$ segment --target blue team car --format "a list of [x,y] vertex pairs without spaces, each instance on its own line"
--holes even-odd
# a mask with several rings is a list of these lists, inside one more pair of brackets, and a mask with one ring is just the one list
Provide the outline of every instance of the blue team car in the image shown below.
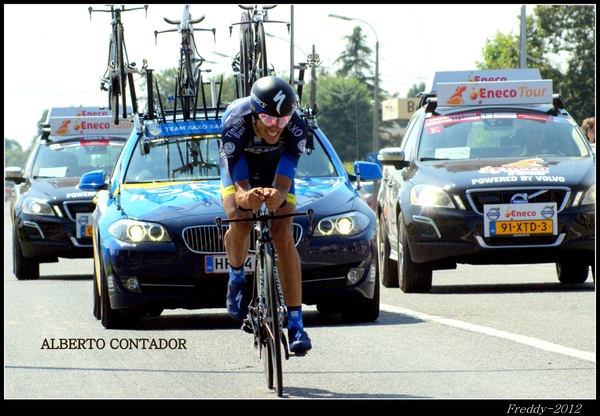
[[[136,118],[136,126],[123,149],[110,177],[103,170],[84,173],[79,185],[81,190],[98,191],[95,199],[96,207],[92,215],[94,256],[93,313],[106,329],[136,326],[140,318],[158,316],[166,309],[225,308],[229,265],[214,217],[225,217],[220,192],[219,155],[222,107],[203,108],[186,120],[181,112],[149,109],[146,115]],[[303,303],[316,306],[320,312],[337,313],[347,322],[371,322],[379,317],[380,285],[377,266],[375,213],[358,193],[356,183],[381,179],[381,170],[376,163],[354,162],[355,174],[348,174],[326,136],[318,127],[313,111],[298,109],[309,125],[309,142],[300,160],[296,176],[297,212],[314,210],[311,228],[307,216],[295,217],[294,234],[302,265]],[[253,253],[251,248],[245,266],[247,273],[253,270]]]

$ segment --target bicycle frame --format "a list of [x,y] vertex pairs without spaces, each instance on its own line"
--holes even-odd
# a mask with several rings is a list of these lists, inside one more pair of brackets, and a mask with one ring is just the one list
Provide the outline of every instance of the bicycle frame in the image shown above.
[[[255,270],[254,274],[252,300],[248,308],[248,317],[244,322],[242,329],[254,335],[254,346],[258,349],[259,357],[263,361],[268,389],[275,387],[278,396],[282,397],[283,391],[282,358],[281,351],[282,346],[286,360],[290,358],[289,344],[284,332],[287,319],[287,310],[276,266],[276,255],[270,234],[270,221],[290,217],[307,215],[309,219],[309,227],[312,231],[312,221],[313,211],[309,210],[305,212],[278,215],[268,210],[254,210],[252,218],[241,218],[227,219],[215,218],[215,222],[222,232],[222,224],[236,222],[254,222],[256,235],[255,252]],[[301,357],[306,354],[294,354]]]
[[163,19],[168,23],[172,25],[177,25],[177,29],[170,29],[162,31],[154,31],[156,45],[158,33],[177,32],[181,33],[181,40],[178,81],[176,87],[175,112],[177,108],[177,96],[181,101],[183,114],[185,120],[190,119],[193,108],[195,118],[200,80],[201,66],[205,60],[198,51],[194,37],[193,31],[209,31],[213,33],[214,40],[216,44],[216,29],[195,28],[191,25],[202,22],[206,15],[202,15],[196,19],[192,19],[189,9],[190,5],[184,5],[183,15],[181,20],[172,20],[165,17]]
[[109,104],[113,117],[114,124],[118,125],[120,120],[119,101],[122,103],[122,117],[127,119],[127,108],[126,91],[127,83],[129,83],[133,112],[137,114],[137,101],[133,77],[133,73],[138,73],[142,74],[145,70],[147,65],[145,59],[143,69],[137,71],[135,62],[129,62],[129,60],[124,38],[124,31],[121,14],[122,12],[145,9],[147,18],[147,11],[148,5],[127,9],[123,6],[115,5],[111,5],[109,10],[88,8],[91,22],[92,12],[111,12],[111,33],[109,39],[109,50],[107,66],[105,73],[100,79],[100,89],[103,91],[108,91],[109,99]]
[[235,57],[232,65],[235,71],[239,72],[237,75],[238,81],[236,85],[238,97],[245,96],[249,96],[252,86],[256,80],[262,77],[270,75],[274,72],[274,68],[269,69],[266,47],[266,39],[264,29],[264,23],[286,23],[289,35],[291,23],[286,21],[272,20],[268,20],[268,10],[273,9],[277,5],[265,5],[259,10],[257,5],[237,5],[245,11],[243,11],[239,22],[233,23],[229,26],[231,36],[234,25],[240,25],[240,53]]

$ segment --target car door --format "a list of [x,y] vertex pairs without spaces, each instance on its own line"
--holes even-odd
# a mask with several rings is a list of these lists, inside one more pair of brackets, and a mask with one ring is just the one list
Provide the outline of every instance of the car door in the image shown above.
[[[392,165],[384,166],[382,186],[383,198],[383,202],[382,211],[392,252],[395,252],[397,245],[397,219],[399,200],[400,194],[402,190],[403,174],[408,168],[402,168],[398,169]],[[404,152],[405,161],[410,161],[413,156],[416,152],[415,148],[422,121],[422,115],[418,112],[412,117],[402,138],[399,145],[399,149]]]

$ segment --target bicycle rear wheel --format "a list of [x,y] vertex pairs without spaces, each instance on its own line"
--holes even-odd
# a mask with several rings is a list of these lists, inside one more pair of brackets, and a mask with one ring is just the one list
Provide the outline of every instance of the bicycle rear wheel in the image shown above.
[[[241,88],[243,96],[249,96],[253,85],[252,72],[253,59],[252,46],[253,45],[252,32],[250,24],[240,24],[240,70],[239,77],[242,88]],[[250,15],[246,12],[242,12],[241,21],[250,21]]]
[[255,49],[256,79],[270,75],[269,74],[266,47],[266,40],[265,35],[264,28],[263,24],[259,24],[257,32],[257,42],[255,46],[256,50]]
[[108,73],[109,81],[108,91],[109,101],[109,107],[112,113],[113,124],[118,125],[119,121],[119,102],[121,90],[119,83],[118,74],[116,68],[118,59],[117,46],[118,44],[113,36],[111,36],[109,48]]
[[181,52],[179,76],[179,83],[180,95],[184,117],[184,119],[189,119],[191,115],[194,106],[196,93],[192,69],[191,54],[185,45]]
[[270,242],[264,245],[264,251],[263,262],[265,302],[265,322],[268,340],[267,345],[267,358],[272,376],[267,380],[270,388],[275,387],[278,396],[281,397],[283,393],[282,342],[282,337],[279,316],[279,295],[275,279],[274,268],[273,248]]

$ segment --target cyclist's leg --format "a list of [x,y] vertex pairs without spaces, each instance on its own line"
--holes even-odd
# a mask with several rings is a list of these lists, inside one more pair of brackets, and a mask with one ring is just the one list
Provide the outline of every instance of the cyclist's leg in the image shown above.
[[[235,223],[230,223],[227,231],[224,236],[224,242],[230,265],[237,267],[242,266],[247,256],[250,245],[250,235],[253,225],[251,222],[237,222]],[[228,218],[250,218],[252,213],[239,210],[235,201],[235,194],[223,195],[223,205]]]
[[[244,266],[248,252],[250,241],[250,234],[253,224],[242,222],[229,223],[229,227],[224,236],[224,243],[229,261],[230,267],[227,289],[226,304],[228,313],[232,319],[242,320],[246,317],[249,303]],[[252,213],[240,211],[237,207],[234,194],[223,195],[224,208],[229,218],[246,216]]]

